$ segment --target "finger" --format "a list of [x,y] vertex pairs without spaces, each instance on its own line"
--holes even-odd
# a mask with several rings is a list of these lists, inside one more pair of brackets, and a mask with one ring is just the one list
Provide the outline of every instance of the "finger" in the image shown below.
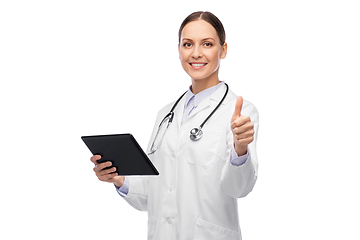
[[95,166],[93,170],[96,172],[99,172],[103,170],[104,168],[112,166],[112,163],[110,161],[106,161],[108,162],[101,163]]
[[254,134],[254,130],[252,129],[250,129],[246,131],[241,133],[237,134],[234,135],[237,140],[245,139],[253,136]]
[[116,172],[114,173],[112,173],[98,177],[99,180],[102,181],[108,182],[112,182],[111,180],[118,175]]
[[238,127],[240,127],[246,124],[251,123],[251,121],[250,117],[242,115],[243,116],[241,116],[234,120],[231,124],[231,128],[234,129]]
[[113,168],[103,170],[96,173],[98,174],[95,175],[100,176],[104,176],[108,174],[110,174],[116,172],[116,168],[115,167],[111,167]]
[[247,121],[243,123],[238,126],[235,125],[235,124],[231,127],[233,127],[232,130],[234,134],[240,134],[254,128],[254,126],[252,122],[251,121]]
[[94,171],[97,172],[103,171],[104,169],[112,166],[112,163],[108,161],[108,162],[101,163],[95,166]]
[[241,111],[243,103],[243,99],[240,95],[237,99],[235,106],[235,108],[232,118],[232,122],[237,119],[237,118],[241,116]]
[[90,160],[96,165],[99,163],[97,161],[101,159],[101,156],[99,155],[95,155],[90,158]]
[[243,145],[241,146],[249,145],[254,139],[254,137],[252,136],[249,137],[241,139],[235,139],[236,143],[234,144]]

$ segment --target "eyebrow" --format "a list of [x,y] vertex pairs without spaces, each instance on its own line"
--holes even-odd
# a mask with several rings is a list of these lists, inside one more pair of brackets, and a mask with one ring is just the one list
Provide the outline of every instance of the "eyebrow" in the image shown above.
[[[215,41],[216,40],[211,37],[208,37],[203,39],[200,41],[211,40]],[[193,41],[192,39],[187,38],[183,38],[182,41],[186,40]]]

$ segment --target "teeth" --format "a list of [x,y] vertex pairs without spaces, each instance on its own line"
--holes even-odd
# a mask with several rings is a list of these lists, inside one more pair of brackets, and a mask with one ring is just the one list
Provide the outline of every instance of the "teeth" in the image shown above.
[[207,64],[197,64],[193,63],[192,66],[196,67],[205,66]]

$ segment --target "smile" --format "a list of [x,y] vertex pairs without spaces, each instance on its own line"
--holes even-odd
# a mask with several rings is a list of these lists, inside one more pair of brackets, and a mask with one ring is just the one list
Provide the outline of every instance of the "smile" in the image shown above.
[[198,63],[192,62],[194,63],[188,63],[190,64],[192,68],[197,69],[197,70],[202,68],[208,64],[206,63]]

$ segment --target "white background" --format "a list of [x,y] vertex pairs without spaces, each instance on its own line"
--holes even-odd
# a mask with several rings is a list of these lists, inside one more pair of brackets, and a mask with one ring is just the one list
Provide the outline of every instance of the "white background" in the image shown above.
[[112,185],[98,181],[93,172],[89,151],[79,137],[84,135],[132,132],[143,148],[147,147],[157,111],[164,105],[178,98],[191,83],[180,64],[177,49],[177,31],[183,19],[196,10],[208,10],[219,16],[227,31],[228,55],[221,63],[220,78],[228,83],[234,92],[255,104],[260,114],[260,126],[258,143],[259,177],[253,192],[245,198],[238,200],[242,232],[244,240],[275,239],[360,239],[359,146],[360,15],[357,1],[304,0],[300,1],[164,1],[82,1],[78,0],[48,1],[13,1],[0,2],[0,71],[1,137],[0,152],[1,164],[0,233],[8,239],[147,239],[147,213],[135,210],[119,197]]

